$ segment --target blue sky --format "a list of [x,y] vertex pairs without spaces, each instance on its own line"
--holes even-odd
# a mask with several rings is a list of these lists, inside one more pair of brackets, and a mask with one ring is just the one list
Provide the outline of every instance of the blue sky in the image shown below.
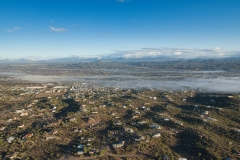
[[150,54],[154,52],[161,54],[163,52],[172,52],[178,55],[185,50],[187,54],[191,54],[192,50],[198,53],[208,50],[218,51],[219,54],[223,54],[240,51],[240,0],[0,0],[0,58],[13,58],[37,56],[38,57],[67,57],[72,55],[85,56],[116,54]]

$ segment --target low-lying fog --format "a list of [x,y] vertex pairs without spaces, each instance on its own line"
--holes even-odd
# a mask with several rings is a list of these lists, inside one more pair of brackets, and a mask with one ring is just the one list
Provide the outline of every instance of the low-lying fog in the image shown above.
[[[177,76],[173,74],[169,76],[149,76],[151,77],[143,76],[129,76],[118,74],[120,75],[108,76],[52,76],[32,75],[24,73],[16,72],[0,72],[0,75],[3,76],[9,77],[26,81],[46,83],[47,82],[76,82],[93,83],[99,86],[113,87],[122,88],[133,88],[138,89],[143,88],[147,88],[171,90],[196,89],[200,89],[204,92],[240,92],[240,76],[237,74],[231,74],[229,73],[225,75],[223,74],[218,74],[224,71],[194,71],[190,72],[184,71],[183,75],[184,76],[179,76],[179,71]],[[196,73],[192,75],[191,73]],[[188,73],[187,75],[184,73]]]

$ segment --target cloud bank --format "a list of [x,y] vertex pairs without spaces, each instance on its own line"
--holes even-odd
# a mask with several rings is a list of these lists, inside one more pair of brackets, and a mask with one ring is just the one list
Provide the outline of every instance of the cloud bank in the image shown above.
[[126,59],[139,58],[145,58],[150,57],[148,58],[161,57],[183,58],[218,58],[231,57],[240,56],[240,51],[226,51],[220,48],[221,47],[215,47],[217,48],[207,49],[197,49],[177,48],[143,48],[139,50],[134,50],[118,51],[114,54],[121,56],[121,57]]

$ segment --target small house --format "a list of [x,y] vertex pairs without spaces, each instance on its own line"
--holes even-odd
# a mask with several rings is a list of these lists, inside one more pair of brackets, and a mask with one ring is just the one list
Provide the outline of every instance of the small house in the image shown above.
[[14,139],[15,141],[15,137],[14,136],[10,136],[9,139],[8,137],[6,141],[9,143],[11,143]]
[[117,149],[118,148],[123,147],[125,143],[125,141],[120,141],[120,142],[113,144],[113,148]]
[[151,136],[154,138],[157,138],[161,136],[161,134],[159,133],[155,133]]

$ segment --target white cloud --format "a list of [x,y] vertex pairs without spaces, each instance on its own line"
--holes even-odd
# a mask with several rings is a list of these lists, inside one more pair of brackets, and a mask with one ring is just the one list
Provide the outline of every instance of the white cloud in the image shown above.
[[48,27],[53,31],[58,32],[65,32],[67,30],[64,28],[55,28],[51,26]]
[[161,55],[161,53],[159,52],[151,52],[147,54],[151,55],[156,56],[158,55]]
[[14,27],[10,29],[4,30],[6,32],[14,32],[21,29],[20,27],[15,27],[17,26]]
[[145,50],[140,50],[136,51],[138,50],[133,51],[129,51],[130,53],[125,54],[121,57],[128,59],[129,58],[136,58],[151,57],[155,57],[161,55],[161,52],[153,50],[150,50],[146,49],[148,50],[143,49]]
[[13,29],[14,30],[20,30],[22,28],[18,27],[15,26]]
[[176,51],[175,53],[174,51],[174,55],[181,55],[183,53],[179,51]]
[[130,54],[129,54],[122,55],[124,56],[122,57],[127,59],[132,57],[132,55]]
[[224,56],[224,54],[222,53],[217,54],[220,56]]

